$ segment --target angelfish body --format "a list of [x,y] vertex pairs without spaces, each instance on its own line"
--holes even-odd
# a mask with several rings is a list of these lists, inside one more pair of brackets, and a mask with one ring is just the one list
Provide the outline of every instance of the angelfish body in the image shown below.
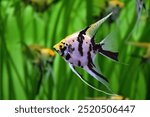
[[96,56],[96,51],[95,51],[91,48],[93,48],[92,42],[91,44],[91,40],[88,36],[84,35],[83,38],[85,39],[86,37],[86,40],[83,40],[83,41],[82,45],[78,43],[81,41],[77,41],[76,36],[77,35],[79,35],[79,33],[76,33],[72,35],[67,37],[68,38],[62,41],[58,45],[54,46],[55,48],[60,47],[61,49],[62,45],[61,45],[62,43],[64,47],[65,45],[65,48],[69,48],[64,51],[61,51],[61,56],[63,56],[67,62],[70,62],[68,63],[75,65],[73,66],[78,66],[82,67],[88,64],[88,62],[89,62],[87,58],[88,58],[88,53],[89,53],[91,58],[94,58],[95,54]]
[[[100,73],[99,73],[94,64],[94,59],[96,54],[99,53],[103,55],[116,61],[118,61],[118,57],[117,59],[118,54],[117,52],[113,52],[104,49],[103,45],[105,45],[104,41],[97,43],[94,42],[94,38],[99,27],[106,19],[112,15],[112,12],[105,17],[97,22],[89,26],[84,29],[69,36],[62,40],[57,44],[54,47],[54,48],[65,60],[70,66],[73,72],[83,81],[83,77],[75,70],[75,67],[80,67],[82,68],[99,81],[103,84],[108,88],[108,80]],[[93,88],[97,90],[97,89],[90,85]]]

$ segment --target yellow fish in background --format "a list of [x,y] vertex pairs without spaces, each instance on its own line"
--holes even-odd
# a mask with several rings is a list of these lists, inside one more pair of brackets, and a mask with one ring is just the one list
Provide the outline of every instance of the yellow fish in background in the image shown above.
[[49,8],[51,4],[58,2],[60,0],[22,0],[27,4],[31,4],[36,11],[38,11],[43,12]]
[[43,76],[46,71],[47,73],[47,70],[51,70],[52,69],[51,66],[52,66],[55,55],[55,52],[48,48],[43,47],[38,45],[29,45],[29,46],[25,44],[23,44],[24,46],[23,51],[26,56],[32,63],[38,67],[40,74],[39,80],[37,82],[37,87],[36,96],[39,92]]
[[115,96],[103,97],[91,97],[90,99],[90,97],[86,99],[91,100],[129,100],[129,98],[123,96],[117,95],[119,96]]
[[28,45],[30,46],[26,45],[25,45],[23,50],[26,55],[33,63],[38,65],[39,64],[44,64],[42,65],[43,67],[46,63],[50,63],[51,65],[52,61],[52,60],[55,56],[55,52],[52,50],[48,48],[45,48],[41,46],[37,45]]
[[111,20],[109,20],[110,23],[114,22],[119,16],[122,9],[123,7],[124,9],[124,3],[119,0],[109,0],[107,4],[108,4],[108,8],[106,5],[108,11],[107,12],[113,11],[114,13],[115,14],[111,16]]
[[109,6],[122,8],[124,7],[124,3],[119,0],[109,0],[108,2]]
[[105,16],[105,14],[111,13],[109,12],[113,11],[113,15],[111,15],[109,19],[108,18],[109,23],[113,23],[115,20],[116,22],[116,20],[119,16],[120,15],[120,11],[123,10],[121,9],[125,7],[123,6],[125,6],[123,2],[119,0],[108,0],[104,2],[104,3],[98,0],[94,0],[94,5],[100,8],[100,10],[99,14],[94,16],[94,19],[99,20],[97,19],[101,18]]
[[112,13],[111,13],[107,15],[107,16],[93,24],[78,32],[71,34],[73,35],[68,36],[64,39],[54,46],[54,48],[65,60],[69,65],[73,72],[85,83],[92,88],[103,93],[111,95],[110,93],[107,93],[101,90],[94,87],[86,82],[83,78],[75,69],[75,67],[79,67],[83,69],[96,79],[103,84],[110,90],[108,81],[106,77],[105,77],[100,73],[98,71],[93,61],[94,61],[94,58],[97,53],[101,54],[115,61],[118,61],[118,52],[113,52],[107,49],[105,45],[105,44],[107,45],[108,44],[104,42],[106,41],[105,39],[99,43],[95,43],[94,39],[99,27],[100,27],[102,23],[112,15]]
[[141,57],[143,60],[143,62],[150,60],[150,43],[142,42],[128,42],[129,45],[132,45],[138,47],[146,48],[147,49],[146,54]]

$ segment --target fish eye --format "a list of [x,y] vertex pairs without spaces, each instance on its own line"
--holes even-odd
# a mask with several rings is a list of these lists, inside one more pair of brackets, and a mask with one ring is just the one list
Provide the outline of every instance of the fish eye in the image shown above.
[[62,45],[59,46],[61,50],[62,46]]
[[64,49],[65,46],[62,44],[60,45],[59,46],[60,50]]

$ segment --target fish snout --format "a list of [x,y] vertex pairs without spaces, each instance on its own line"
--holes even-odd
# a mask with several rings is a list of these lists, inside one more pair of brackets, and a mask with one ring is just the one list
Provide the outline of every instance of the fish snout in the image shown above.
[[60,49],[58,44],[57,44],[53,46],[53,48],[58,54],[62,55],[61,50],[62,49]]
[[57,44],[53,46],[53,49],[57,52],[60,50],[58,44]]

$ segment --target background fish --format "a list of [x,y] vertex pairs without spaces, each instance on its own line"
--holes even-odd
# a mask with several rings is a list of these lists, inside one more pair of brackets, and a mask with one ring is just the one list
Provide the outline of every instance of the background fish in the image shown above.
[[[130,32],[125,40],[128,44],[129,37],[130,38],[132,36],[135,30],[135,29],[139,28],[139,24],[141,20],[141,17],[143,9],[145,10],[145,17],[144,15],[145,18],[143,19],[147,19],[149,15],[148,10],[146,6],[146,0],[135,0],[136,8],[136,12],[137,16],[135,24],[133,28]],[[145,20],[145,22],[146,22],[146,21]]]
[[24,4],[28,4],[32,5],[35,10],[39,12],[43,12],[47,10],[51,5],[59,1],[60,0],[22,0],[26,3]]
[[[40,89],[42,81],[44,74],[44,73],[48,72],[49,69],[51,71],[52,70],[51,66],[52,66],[55,55],[55,52],[52,50],[48,48],[43,47],[39,45],[27,45],[24,43],[22,44],[24,45],[23,52],[27,58],[27,59],[31,61],[33,65],[35,65],[38,69],[40,73],[39,79],[38,79],[36,84],[37,90],[35,91],[36,95],[39,94]],[[51,73],[52,75],[52,72]]]
[[145,54],[143,56],[137,55],[132,55],[135,57],[140,57],[142,59],[142,63],[146,62],[150,60],[150,43],[146,42],[148,43],[144,42],[128,42],[129,45],[132,45],[137,47],[146,48],[147,49]]
[[121,8],[125,7],[124,6],[124,3],[119,0],[110,0],[108,1],[109,5],[113,6],[117,6]]
[[116,21],[118,18],[122,9],[123,9],[125,5],[124,2],[123,2],[119,0],[107,0],[102,4],[100,0],[94,0],[95,5],[98,6],[98,7],[100,10],[99,14],[95,15],[94,18],[95,19],[97,20],[103,17],[107,14],[111,12],[112,11],[113,11],[113,15],[111,15],[109,19],[108,20],[108,21],[110,24]]
[[85,98],[88,100],[129,100],[129,98],[127,97],[125,97],[121,95],[116,95],[118,96],[110,96],[96,97],[91,97]]
[[107,93],[94,87],[86,82],[83,78],[75,69],[75,67],[80,67],[84,69],[86,71],[92,76],[103,84],[110,90],[108,80],[100,73],[98,71],[93,61],[96,54],[99,53],[115,61],[118,61],[118,52],[113,52],[105,48],[105,40],[99,43],[95,43],[94,40],[94,38],[96,34],[98,29],[103,22],[113,14],[111,13],[105,17],[97,22],[89,26],[84,29],[69,36],[62,40],[57,44],[54,47],[55,50],[64,58],[67,63],[69,63],[70,67],[75,74],[85,83],[94,89],[105,93],[108,94],[110,93]]
[[147,16],[148,18],[148,11],[146,7],[146,1],[144,0],[136,0],[136,4],[137,16],[137,22],[138,24],[142,13],[143,8],[144,8]]

